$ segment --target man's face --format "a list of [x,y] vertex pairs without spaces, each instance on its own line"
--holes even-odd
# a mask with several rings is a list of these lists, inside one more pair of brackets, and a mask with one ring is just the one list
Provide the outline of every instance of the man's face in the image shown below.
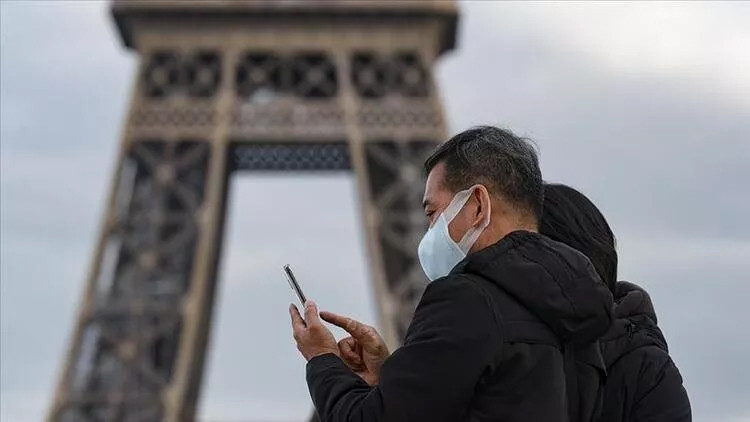
[[[423,201],[424,211],[431,227],[437,218],[451,202],[455,194],[445,186],[444,180],[445,172],[445,164],[441,161],[428,173]],[[462,210],[449,224],[449,232],[454,241],[458,242],[472,225],[472,216],[476,213],[478,204],[473,195],[472,196]]]

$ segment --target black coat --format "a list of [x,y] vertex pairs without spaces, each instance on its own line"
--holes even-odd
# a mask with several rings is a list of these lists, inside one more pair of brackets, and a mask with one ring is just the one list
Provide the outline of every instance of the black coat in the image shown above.
[[634,284],[626,282],[618,282],[615,290],[616,306],[615,313],[616,321],[601,341],[603,355],[607,366],[608,376],[606,383],[603,411],[600,418],[600,422],[689,422],[691,418],[691,408],[679,371],[669,355],[666,340],[657,325],[657,318],[650,298],[644,290]]
[[[396,350],[382,366],[378,386],[370,387],[333,354],[314,357],[307,364],[307,380],[314,404],[322,422],[427,421],[502,421],[567,422],[569,404],[578,421],[590,421],[602,382],[603,363],[598,344],[592,343],[607,331],[612,321],[612,298],[587,259],[575,250],[535,233],[518,231],[510,234],[494,245],[469,256],[455,267],[451,274],[429,284],[414,315],[403,346]],[[575,344],[576,355],[564,353],[561,343]],[[566,370],[571,369],[581,375],[566,378]],[[565,391],[577,391],[572,401]]]

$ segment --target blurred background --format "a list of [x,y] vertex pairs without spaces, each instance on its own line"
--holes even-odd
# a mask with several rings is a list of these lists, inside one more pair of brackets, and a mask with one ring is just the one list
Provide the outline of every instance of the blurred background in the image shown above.
[[[683,374],[696,421],[750,421],[750,313],[746,304],[750,291],[750,188],[750,3],[507,3],[461,2],[457,48],[440,59],[434,73],[443,100],[450,134],[478,124],[502,125],[537,141],[544,178],[578,187],[601,208],[619,239],[620,278],[642,284],[651,294],[672,355]],[[41,421],[51,400],[74,323],[101,220],[137,64],[133,53],[122,47],[104,1],[0,1],[0,295],[0,419],[7,422]],[[291,262],[307,293],[323,307],[375,324],[376,314],[353,176],[345,173],[312,176],[241,174],[232,177],[217,300],[199,414],[201,420],[226,421],[256,420],[275,421],[304,420],[310,411],[303,361],[292,342],[286,306],[292,298],[279,267]]]

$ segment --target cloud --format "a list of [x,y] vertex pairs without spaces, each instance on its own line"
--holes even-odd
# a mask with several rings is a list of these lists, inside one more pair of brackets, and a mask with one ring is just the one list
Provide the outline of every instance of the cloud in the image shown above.
[[[546,8],[499,5],[491,15],[478,3],[466,3],[459,49],[441,62],[436,75],[444,94],[451,127],[456,129],[489,122],[507,126],[536,140],[540,147],[543,172],[548,180],[563,181],[583,189],[601,206],[618,230],[647,229],[675,234],[690,233],[704,237],[727,236],[744,239],[750,238],[750,230],[742,221],[750,212],[750,198],[739,194],[737,181],[750,179],[750,169],[745,165],[750,159],[750,108],[732,106],[719,94],[707,95],[687,81],[674,85],[657,72],[633,78],[583,60],[569,52],[567,38],[553,32],[538,15],[547,16]],[[602,26],[605,17],[582,12],[576,15],[578,27],[586,28],[590,21]],[[750,89],[736,91],[750,99]]]
[[750,291],[746,276],[750,270],[750,242],[733,239],[707,239],[684,237],[671,237],[650,233],[628,233],[619,239],[618,250],[620,258],[620,278],[638,283],[649,291],[653,299],[661,327],[669,343],[671,356],[679,367],[692,403],[694,420],[728,420],[749,411],[744,397],[748,394],[745,380],[750,379],[750,367],[742,363],[750,352],[750,342],[737,337],[737,324],[748,324],[745,300]]
[[128,96],[135,70],[135,58],[121,47],[108,16],[108,4],[104,2],[2,2],[2,37],[0,87],[0,102],[3,109],[1,131],[4,152],[18,151],[29,152],[36,156],[89,151],[112,154],[119,138],[118,131],[128,105]]
[[[551,46],[571,59],[624,79],[658,78],[677,88],[688,86],[698,95],[718,96],[738,106],[750,106],[750,98],[742,93],[750,92],[750,57],[743,53],[750,41],[750,33],[745,25],[750,15],[750,6],[743,4],[666,3],[623,3],[577,4],[540,3],[531,5],[507,4],[493,4],[494,13],[483,13],[484,21],[495,23],[494,28],[506,28],[515,33],[529,32],[531,37]],[[470,13],[481,8],[487,10],[488,6],[468,4],[465,9]],[[502,25],[497,25],[497,20],[502,20]]]

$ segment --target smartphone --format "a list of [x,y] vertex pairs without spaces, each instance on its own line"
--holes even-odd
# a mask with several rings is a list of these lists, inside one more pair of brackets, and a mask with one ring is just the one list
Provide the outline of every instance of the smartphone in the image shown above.
[[303,306],[305,306],[306,298],[299,285],[289,265],[285,265],[283,268],[287,278],[290,286],[294,292],[295,292]]

